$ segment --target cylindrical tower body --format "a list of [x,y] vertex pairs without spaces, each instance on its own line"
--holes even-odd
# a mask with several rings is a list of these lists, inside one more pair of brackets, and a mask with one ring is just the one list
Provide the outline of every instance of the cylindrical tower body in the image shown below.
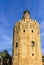
[[12,61],[12,65],[42,65],[42,55],[41,50],[40,37],[40,27],[38,23],[34,20],[31,20],[29,15],[27,11],[24,15],[22,20],[17,23],[14,27],[14,31],[13,40],[13,54]]

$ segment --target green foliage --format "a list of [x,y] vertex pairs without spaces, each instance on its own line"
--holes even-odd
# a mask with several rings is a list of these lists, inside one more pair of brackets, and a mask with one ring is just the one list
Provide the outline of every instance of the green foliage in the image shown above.
[[5,63],[9,63],[11,65],[12,58],[8,52],[7,50],[2,51],[4,52],[0,52],[0,56],[3,56],[3,62]]

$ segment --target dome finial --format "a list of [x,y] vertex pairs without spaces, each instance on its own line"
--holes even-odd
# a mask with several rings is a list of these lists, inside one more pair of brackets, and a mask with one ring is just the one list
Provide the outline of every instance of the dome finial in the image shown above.
[[25,10],[23,14],[27,13],[29,14],[31,13],[27,10]]

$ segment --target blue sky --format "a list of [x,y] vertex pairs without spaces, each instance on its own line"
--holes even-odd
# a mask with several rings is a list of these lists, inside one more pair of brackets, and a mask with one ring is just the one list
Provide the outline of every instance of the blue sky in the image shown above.
[[8,51],[12,56],[12,48],[13,34],[13,28],[15,23],[22,18],[24,10],[26,10],[26,9],[30,11],[30,15],[32,19],[36,19],[40,25],[40,31],[41,37],[40,35],[41,39],[42,51],[43,55],[44,53],[44,0],[0,0],[0,52],[6,49],[7,51],[8,49]]

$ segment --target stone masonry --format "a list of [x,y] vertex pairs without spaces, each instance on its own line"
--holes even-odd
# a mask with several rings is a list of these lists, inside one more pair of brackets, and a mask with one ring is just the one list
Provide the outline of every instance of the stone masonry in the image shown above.
[[15,24],[14,28],[13,41],[13,50],[12,61],[12,65],[42,65],[42,55],[41,48],[40,35],[40,27],[37,21],[30,18],[30,13],[26,10],[24,13],[23,18],[22,16],[22,20],[20,20]]

